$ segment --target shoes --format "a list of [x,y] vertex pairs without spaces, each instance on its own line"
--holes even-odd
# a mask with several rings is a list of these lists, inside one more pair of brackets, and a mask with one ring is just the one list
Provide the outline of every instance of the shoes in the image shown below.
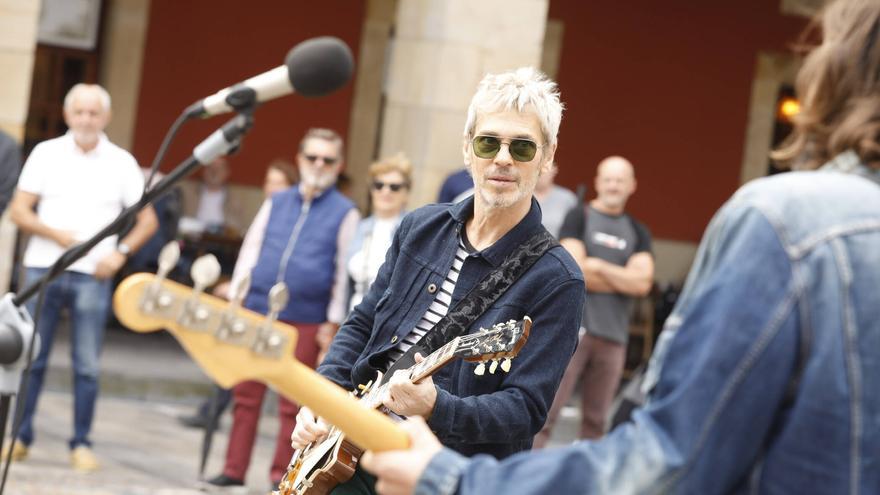
[[20,441],[17,440],[11,443],[7,442],[4,446],[0,455],[0,459],[5,461],[10,455],[13,462],[23,461],[28,457],[29,447],[25,445]]
[[206,481],[208,485],[216,487],[231,487],[244,486],[243,480],[240,480],[229,477],[224,474],[221,474],[217,476]]
[[91,472],[97,470],[100,466],[97,458],[89,447],[84,445],[81,445],[74,448],[71,452],[70,460],[72,468],[75,470],[83,472]]
[[183,425],[192,428],[204,428],[207,426],[208,420],[205,416],[200,415],[196,414],[197,415],[186,415],[178,416],[178,421]]

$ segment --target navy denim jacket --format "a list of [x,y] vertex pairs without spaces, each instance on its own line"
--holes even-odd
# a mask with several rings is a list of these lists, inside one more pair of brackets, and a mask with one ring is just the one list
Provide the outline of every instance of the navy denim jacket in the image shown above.
[[446,449],[433,458],[420,480],[416,494],[559,493],[604,494],[680,493],[685,494],[880,494],[880,186],[880,173],[859,164],[855,154],[847,151],[821,171],[791,173],[754,181],[741,189],[716,215],[706,233],[681,298],[666,324],[645,381],[652,390],[648,404],[635,412],[633,421],[618,428],[601,441],[515,456],[500,464],[482,455],[471,462]]
[[[474,375],[476,364],[455,360],[432,377],[439,392],[429,424],[444,444],[464,454],[487,453],[499,458],[530,448],[533,437],[542,427],[565,368],[575,348],[585,294],[583,277],[574,260],[558,245],[549,250],[471,326],[471,332],[497,323],[529,316],[533,321],[530,338],[514,360],[509,373]],[[382,355],[394,346],[416,325],[436,296],[428,286],[440,286],[450,269],[458,246],[459,232],[473,211],[473,198],[454,204],[429,205],[410,213],[402,220],[376,280],[361,303],[352,312],[339,331],[318,372],[347,389],[375,378],[375,370],[386,358]],[[530,211],[522,221],[489,248],[471,255],[465,260],[452,299],[454,307],[485,275],[498,266],[515,247],[543,228],[539,205],[533,199]]]

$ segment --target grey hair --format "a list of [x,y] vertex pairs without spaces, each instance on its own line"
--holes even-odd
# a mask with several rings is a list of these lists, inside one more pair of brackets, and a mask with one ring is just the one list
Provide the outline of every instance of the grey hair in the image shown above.
[[91,92],[97,95],[105,112],[109,112],[111,109],[111,98],[108,92],[102,87],[96,84],[78,83],[73,86],[67,93],[64,99],[63,106],[64,110],[69,110],[73,104],[75,98],[83,93]]
[[545,143],[555,145],[564,107],[561,102],[557,84],[543,73],[532,67],[522,67],[514,70],[496,74],[487,74],[479,84],[478,88],[470,103],[464,130],[465,139],[472,138],[478,113],[512,110],[523,112],[529,105],[538,116]]

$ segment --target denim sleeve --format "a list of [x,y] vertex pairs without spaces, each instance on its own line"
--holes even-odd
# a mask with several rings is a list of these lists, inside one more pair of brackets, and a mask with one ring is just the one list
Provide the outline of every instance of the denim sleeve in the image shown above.
[[513,359],[511,370],[507,372],[497,392],[459,397],[439,388],[435,406],[428,423],[443,443],[465,443],[469,444],[522,442],[530,440],[542,427],[560,381],[576,345],[581,312],[584,302],[584,289],[582,280],[572,278],[555,286],[536,301],[528,315],[534,320],[530,336],[517,357]]
[[764,445],[777,419],[786,406],[784,396],[794,370],[798,351],[800,277],[785,251],[772,222],[755,208],[734,202],[724,207],[707,231],[684,292],[664,331],[664,343],[651,369],[659,377],[646,406],[635,411],[632,422],[622,425],[599,442],[580,442],[569,447],[519,454],[499,462],[485,456],[476,457],[463,467],[451,466],[452,474],[437,474],[440,468],[432,462],[424,476],[426,482],[459,474],[458,494],[508,493],[529,494],[560,493],[602,494],[671,493],[730,493],[759,463]]
[[360,356],[361,352],[365,349],[370,338],[374,321],[376,307],[389,285],[393,268],[400,252],[401,240],[409,229],[408,215],[402,221],[400,226],[395,233],[392,243],[387,252],[385,260],[362,302],[353,309],[337,333],[323,361],[317,369],[318,373],[322,375],[346,389],[352,390],[356,384],[351,383],[351,369]]

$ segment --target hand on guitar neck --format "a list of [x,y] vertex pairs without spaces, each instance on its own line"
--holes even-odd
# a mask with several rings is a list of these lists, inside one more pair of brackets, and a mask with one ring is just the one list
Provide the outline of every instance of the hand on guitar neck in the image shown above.
[[[408,417],[415,416],[420,416],[428,419],[433,411],[437,396],[437,391],[430,375],[414,383],[407,370],[398,370],[390,379],[386,390],[382,398],[382,404],[390,410],[399,415]],[[415,353],[415,363],[422,363],[424,359],[421,354]]]
[[[421,416],[427,419],[433,410],[437,395],[432,378],[428,376],[414,384],[408,370],[398,370],[390,379],[381,398],[381,404],[396,414],[407,417],[414,416]],[[291,435],[291,444],[294,449],[303,449],[310,444],[322,442],[330,434],[329,426],[320,418],[316,418],[313,412],[307,407],[301,407],[296,419],[296,426]],[[416,363],[421,363],[425,359],[418,352],[415,356]]]

